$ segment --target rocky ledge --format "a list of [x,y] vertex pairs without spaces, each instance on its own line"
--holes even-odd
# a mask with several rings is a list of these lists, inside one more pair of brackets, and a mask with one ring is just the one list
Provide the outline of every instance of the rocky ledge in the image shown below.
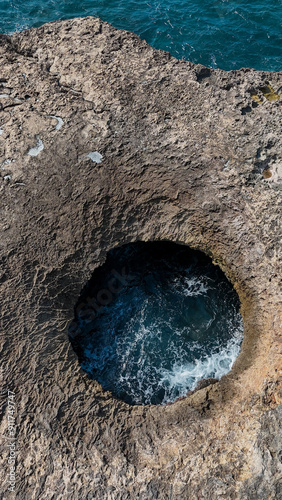
[[[0,39],[0,72],[1,308],[1,412],[2,499],[12,497],[9,457],[9,427],[16,444],[16,498],[40,499],[206,499],[279,499],[282,493],[281,282],[281,196],[282,192],[281,133],[282,74],[244,69],[228,72],[176,60],[167,53],[155,50],[131,33],[118,30],[94,17],[53,23]],[[168,406],[131,407],[113,398],[83,372],[69,342],[68,329],[80,291],[112,247],[137,240],[172,240],[206,252],[224,270],[239,294],[244,322],[244,339],[241,352],[231,372],[216,383],[207,386]]]

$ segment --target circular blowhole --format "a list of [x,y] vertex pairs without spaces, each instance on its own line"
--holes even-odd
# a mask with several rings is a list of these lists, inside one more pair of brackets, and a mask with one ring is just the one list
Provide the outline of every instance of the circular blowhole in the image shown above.
[[111,391],[114,396],[130,404],[164,404],[172,402],[194,389],[200,380],[208,378],[219,379],[230,370],[239,352],[243,334],[242,320],[239,310],[240,304],[237,294],[219,267],[213,265],[211,259],[202,253],[171,242],[136,242],[111,250],[108,254],[105,264],[95,270],[92,278],[83,291],[76,306],[75,318],[69,330],[70,339],[82,367],[90,377],[97,380],[105,390]]

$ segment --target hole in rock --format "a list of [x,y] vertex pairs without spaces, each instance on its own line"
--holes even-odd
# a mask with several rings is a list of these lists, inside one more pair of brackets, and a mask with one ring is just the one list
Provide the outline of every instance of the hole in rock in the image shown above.
[[246,115],[246,114],[251,112],[252,110],[253,109],[249,106],[247,106],[241,109],[241,113],[242,115]]
[[208,378],[220,378],[230,370],[240,350],[243,332],[242,320],[239,310],[240,304],[237,294],[219,267],[213,265],[211,259],[202,253],[174,243],[162,242],[138,242],[128,244],[110,251],[104,264],[96,269],[91,279],[82,292],[75,310],[75,317],[69,329],[70,340],[82,367],[90,377],[99,381],[103,388],[112,392],[114,396],[131,404],[165,404],[174,401],[196,387],[200,380]]

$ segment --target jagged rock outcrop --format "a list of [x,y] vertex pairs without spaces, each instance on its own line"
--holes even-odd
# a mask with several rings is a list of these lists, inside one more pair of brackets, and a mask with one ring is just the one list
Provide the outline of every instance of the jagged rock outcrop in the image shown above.
[[[15,392],[15,418],[17,498],[30,499],[213,499],[278,499],[282,489],[281,438],[282,399],[281,348],[281,188],[282,184],[281,141],[282,74],[243,69],[231,72],[210,69],[172,58],[169,54],[151,48],[132,33],[120,31],[94,17],[57,22],[0,39],[0,124],[1,282],[1,448],[1,498],[9,498],[8,427],[9,409],[7,391]],[[205,387],[168,406],[131,407],[114,399],[82,371],[68,339],[68,329],[79,293],[97,266],[104,262],[107,251],[117,245],[137,240],[173,240],[207,252],[232,281],[241,299],[244,322],[244,340],[240,354],[231,372],[217,383]]]

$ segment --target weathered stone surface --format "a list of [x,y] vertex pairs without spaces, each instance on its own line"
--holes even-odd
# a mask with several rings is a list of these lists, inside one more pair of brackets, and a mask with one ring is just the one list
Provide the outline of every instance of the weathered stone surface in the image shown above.
[[[248,69],[231,72],[212,70],[174,59],[168,54],[153,49],[133,34],[117,30],[97,19],[89,18],[58,22],[0,39],[0,72],[1,308],[2,409],[1,426],[2,441],[1,498],[9,498],[7,430],[8,420],[7,390],[16,392],[17,498],[32,499],[233,499],[278,499],[281,494],[281,378],[281,168],[281,73],[258,72]],[[111,247],[136,240],[173,240],[207,252],[231,279],[241,299],[244,322],[243,348],[230,374],[170,406],[132,407],[114,399],[82,372],[68,340],[68,327],[81,289]]]

